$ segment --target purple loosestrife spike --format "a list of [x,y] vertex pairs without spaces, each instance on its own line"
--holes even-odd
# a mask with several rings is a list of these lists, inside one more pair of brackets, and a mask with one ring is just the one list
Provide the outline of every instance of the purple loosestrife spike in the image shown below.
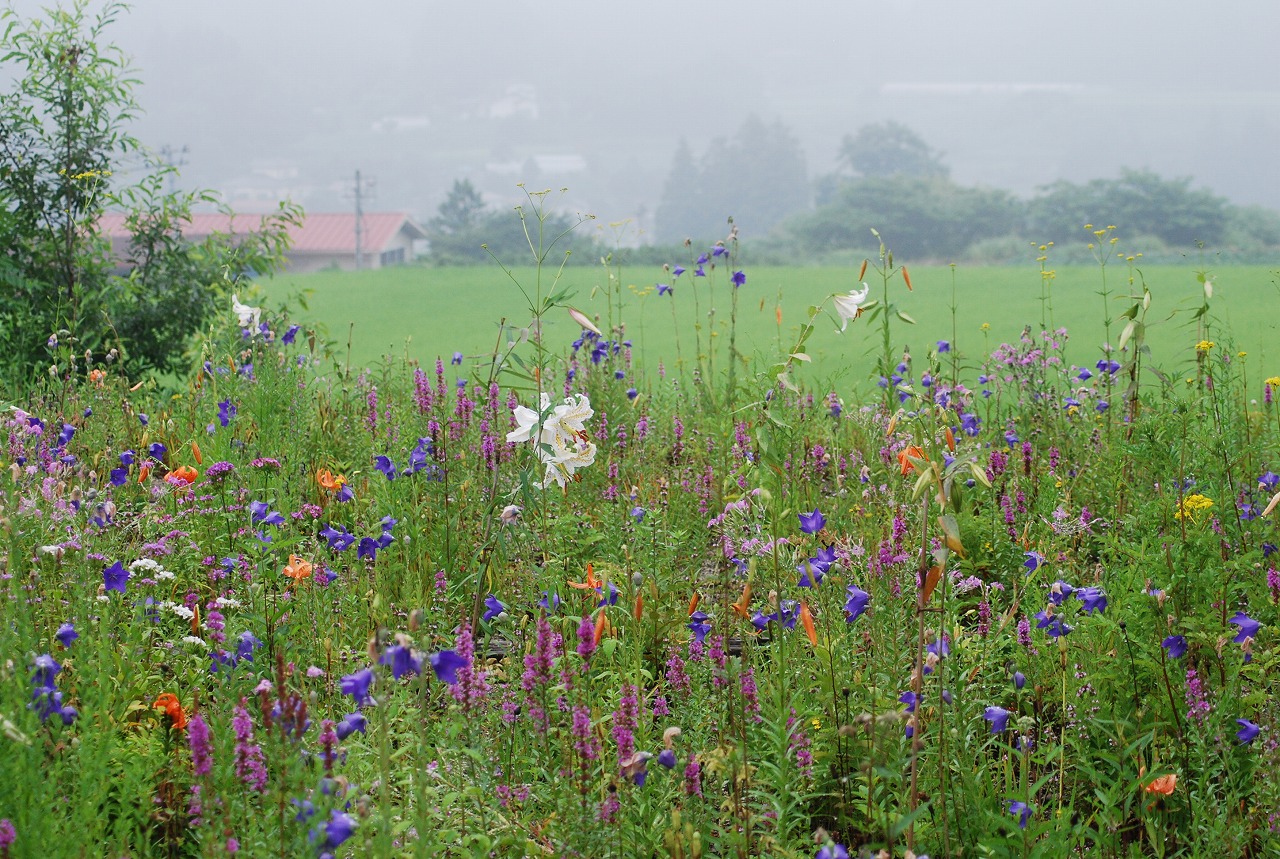
[[1240,744],[1250,744],[1259,734],[1261,730],[1260,726],[1246,719],[1237,719],[1236,721],[1242,728],[1235,734]]
[[192,716],[188,724],[188,740],[192,756],[193,771],[196,776],[206,776],[212,772],[212,750],[210,730],[201,713],[196,711]]
[[1011,714],[1009,710],[996,706],[988,706],[984,712],[984,719],[991,724],[990,734],[997,734],[1006,730],[1008,726],[1008,721]]
[[590,615],[584,615],[581,619],[577,632],[578,640],[577,653],[585,660],[589,660],[596,648],[595,639],[595,627]]

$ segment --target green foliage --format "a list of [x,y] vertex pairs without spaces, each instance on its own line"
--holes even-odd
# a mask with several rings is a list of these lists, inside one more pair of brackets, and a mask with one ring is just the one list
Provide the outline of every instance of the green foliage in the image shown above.
[[950,170],[942,163],[942,154],[932,149],[910,128],[896,121],[865,125],[853,136],[846,135],[841,142],[837,156],[838,162],[855,176],[865,178],[902,176],[936,178],[947,178]]
[[905,258],[948,261],[961,255],[975,241],[990,236],[1004,235],[1019,227],[1022,203],[1005,191],[964,187],[942,177],[923,177],[904,174],[844,181],[828,203],[807,214],[786,221],[781,229],[803,257],[819,259],[833,248],[875,250],[876,243],[869,231],[876,226],[894,237],[895,250]]
[[[46,20],[23,21],[12,8],[1,13],[7,50],[0,63],[13,73],[12,88],[0,96],[0,239],[0,377],[12,382],[30,379],[52,362],[58,373],[112,354],[125,360],[130,371],[170,373],[181,367],[192,334],[203,327],[245,273],[268,274],[279,268],[286,245],[285,227],[296,222],[300,210],[286,206],[251,236],[211,237],[195,244],[181,236],[193,204],[214,202],[208,193],[166,194],[161,191],[166,170],[153,169],[134,185],[123,185],[113,171],[126,159],[143,157],[141,146],[126,130],[138,107],[132,95],[137,82],[120,50],[106,45],[106,30],[125,9],[111,2],[91,19],[86,0],[79,0],[69,9],[51,9]],[[130,274],[121,277],[111,246],[100,234],[100,216],[109,209],[125,209],[132,237]]]
[[[494,211],[487,208],[480,195],[468,180],[457,180],[434,218],[427,225],[431,262],[436,265],[457,265],[490,264],[495,258],[502,261],[526,260],[533,251],[526,226],[536,232],[539,226],[526,224],[523,214],[515,218],[510,211]],[[598,250],[590,235],[572,233],[577,221],[568,215],[548,213],[540,226],[547,237],[564,236],[564,240],[557,245],[557,251],[570,253],[568,261],[573,264],[595,264],[598,260]]]
[[[350,829],[333,855],[814,856],[815,845],[846,844],[851,855],[1101,856],[1240,857],[1267,855],[1279,795],[1274,780],[1280,584],[1268,579],[1276,518],[1259,515],[1280,454],[1280,411],[1259,397],[1273,357],[1194,342],[1229,337],[1214,313],[1236,298],[1224,271],[1212,297],[1194,273],[1147,269],[1147,281],[1192,280],[1195,318],[1158,347],[1133,331],[1116,372],[1081,377],[1061,331],[1023,331],[1010,317],[963,345],[938,316],[904,327],[868,312],[834,335],[815,306],[784,350],[759,347],[750,362],[862,351],[880,329],[901,364],[891,410],[862,406],[831,360],[821,377],[763,378],[761,401],[737,410],[708,408],[703,390],[606,348],[555,317],[573,285],[511,270],[523,296],[482,293],[488,311],[539,316],[534,353],[515,343],[543,390],[588,396],[592,411],[579,441],[595,455],[561,491],[529,488],[533,444],[503,444],[514,406],[537,401],[530,379],[502,385],[490,353],[435,370],[393,357],[362,367],[279,333],[297,319],[266,311],[266,332],[247,337],[224,310],[204,343],[210,369],[193,375],[177,396],[107,376],[36,384],[0,421],[10,440],[0,457],[0,683],[0,813],[18,832],[11,856],[71,859],[93,848],[140,857],[223,856],[232,837],[243,855],[312,855]],[[942,277],[913,269],[914,292],[885,248],[880,302],[944,305]],[[463,652],[462,625],[474,630],[472,667],[489,687],[470,698],[431,671],[448,651]],[[166,692],[209,725],[211,766],[198,773],[191,739],[155,701]],[[990,270],[956,285],[955,313],[982,318],[1019,291],[992,296]],[[38,655],[57,660],[56,688],[75,716],[41,718]],[[1135,284],[1118,320],[1164,319],[1173,300]],[[1110,426],[1098,411],[1131,370],[1143,405]],[[641,303],[617,304],[622,292],[574,298],[589,316],[608,306],[628,332]],[[529,219],[541,261],[556,259],[556,245],[535,238],[546,211],[534,194]],[[123,593],[105,589],[104,568],[117,559],[133,569]],[[265,787],[245,784],[246,743],[262,755]],[[1175,515],[1191,490],[1214,503],[1191,518]],[[822,553],[833,556],[822,582],[797,584]],[[1235,642],[1237,610],[1259,622],[1253,639]],[[1266,731],[1249,746],[1235,739],[1241,717]],[[861,617],[847,617],[851,585],[869,596]],[[370,700],[355,701],[351,677],[368,669]],[[1038,621],[1051,614],[1072,628],[1057,639]],[[1148,374],[1152,363],[1183,364],[1188,375]],[[1171,657],[1160,641],[1184,634],[1187,653]],[[692,641],[696,609],[710,627],[701,648]],[[1062,583],[1106,596],[1094,609]],[[935,345],[941,332],[950,348],[901,348],[915,336]],[[194,487],[170,479],[182,465],[197,468]],[[1059,280],[1054,289],[1090,295],[1091,284]],[[1178,775],[1168,794],[1148,789],[1163,774]],[[339,526],[366,546],[330,544]],[[69,620],[81,637],[64,645],[56,633]],[[1002,730],[985,713],[990,706],[1009,713]],[[814,270],[770,274],[813,283]],[[354,715],[366,729],[329,733]],[[489,593],[505,608],[480,619]],[[449,331],[426,344],[448,355]],[[1096,343],[1097,322],[1072,333]],[[400,468],[389,480],[378,456]]]
[[759,237],[787,217],[809,207],[807,168],[804,156],[797,139],[782,122],[767,123],[752,114],[731,138],[720,137],[713,140],[704,154],[696,159],[685,141],[679,143],[656,215],[656,232],[659,242],[674,243],[690,239],[699,244],[708,244],[727,235],[727,218]]
[[1026,230],[1043,240],[1062,241],[1079,237],[1083,225],[1123,225],[1127,232],[1153,235],[1172,245],[1189,248],[1199,242],[1213,247],[1224,239],[1228,220],[1228,203],[1208,190],[1191,188],[1191,178],[1165,179],[1150,171],[1124,169],[1118,179],[1097,179],[1082,185],[1061,181],[1045,187],[1028,205]]

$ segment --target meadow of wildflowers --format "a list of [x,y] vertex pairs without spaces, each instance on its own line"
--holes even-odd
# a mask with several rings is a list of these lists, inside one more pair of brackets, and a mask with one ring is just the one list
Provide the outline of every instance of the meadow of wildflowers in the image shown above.
[[[565,295],[551,275],[520,286],[529,306],[489,356],[465,356],[444,342],[433,365],[393,362],[362,370],[328,354],[288,318],[234,298],[194,371],[171,390],[132,380],[112,361],[54,374],[0,416],[0,857],[437,856],[1275,856],[1280,846],[1280,760],[1278,505],[1280,501],[1280,370],[1225,348],[1208,284],[1177,377],[1147,369],[1142,327],[1152,294],[1135,278],[1112,288],[1127,309],[1083,336],[1116,343],[1083,365],[1063,360],[1066,330],[916,332],[894,304],[912,283],[886,250],[819,308],[782,355],[756,355],[672,315],[680,350],[648,374],[636,371],[624,310]],[[656,273],[655,285],[697,292],[700,312],[735,318],[739,301],[758,302],[732,236]],[[809,342],[845,337],[878,356],[873,397],[799,381]]]

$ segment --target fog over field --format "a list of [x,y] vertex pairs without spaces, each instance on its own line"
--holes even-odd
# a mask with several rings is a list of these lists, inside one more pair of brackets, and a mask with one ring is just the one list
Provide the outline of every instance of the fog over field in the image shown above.
[[[1123,165],[1188,177],[1235,202],[1280,208],[1280,83],[1272,56],[1280,6],[1267,0],[1133,2],[990,0],[890,0],[878,3],[713,3],[659,0],[636,4],[509,0],[483,4],[382,0],[376,3],[165,0],[139,3],[107,31],[135,62],[144,112],[133,131],[154,150],[170,147],[187,183],[217,189],[242,210],[263,210],[285,195],[314,211],[345,209],[356,169],[377,182],[370,208],[404,210],[428,219],[457,178],[469,178],[495,205],[517,200],[516,183],[572,189],[565,205],[611,219],[650,224],[681,137],[698,154],[716,137],[733,135],[749,115],[787,126],[803,146],[810,180],[834,170],[840,139],[868,123],[893,119],[910,127],[941,153],[957,182],[1002,187],[1024,195],[1051,181],[1113,177]],[[20,0],[12,8],[29,15],[43,4]]]

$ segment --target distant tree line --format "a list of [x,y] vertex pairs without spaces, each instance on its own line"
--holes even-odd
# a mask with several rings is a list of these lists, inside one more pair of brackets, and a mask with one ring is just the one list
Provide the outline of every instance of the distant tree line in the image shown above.
[[[1184,178],[1166,178],[1148,170],[1123,169],[1118,177],[1078,183],[1055,181],[1026,200],[1004,190],[960,184],[953,179],[942,155],[908,127],[894,122],[869,124],[840,141],[836,171],[810,182],[799,143],[783,124],[749,117],[732,137],[716,138],[699,157],[683,139],[678,145],[656,214],[655,244],[620,251],[624,262],[641,263],[683,260],[685,239],[702,248],[727,235],[730,216],[750,240],[743,245],[752,262],[813,263],[874,252],[871,227],[887,236],[898,255],[919,260],[997,262],[1026,260],[1029,245],[1052,241],[1060,247],[1059,258],[1087,258],[1085,225],[1117,226],[1127,245],[1150,256],[1197,246],[1231,251],[1244,258],[1273,258],[1280,253],[1280,213],[1259,207],[1240,207]],[[432,260],[439,264],[484,263],[492,259],[517,263],[530,255],[522,221],[511,212],[490,210],[469,181],[458,181],[428,226]],[[560,247],[574,250],[573,261],[594,264],[613,249],[596,242],[593,230],[570,231]],[[568,231],[574,219],[556,214],[543,227],[548,237]]]
[[455,181],[445,200],[425,227],[429,243],[429,260],[436,265],[465,265],[498,261],[508,265],[522,265],[532,261],[531,241],[534,248],[538,246],[540,228],[544,247],[555,241],[554,261],[558,265],[567,250],[573,262],[598,263],[598,249],[591,233],[572,216],[554,212],[547,215],[540,226],[531,207],[523,207],[518,212],[508,208],[498,210],[489,207],[473,184],[466,179]]
[[[727,214],[755,235],[770,231],[761,251],[771,259],[818,262],[825,257],[873,250],[870,228],[880,229],[900,255],[939,261],[974,258],[987,262],[1024,258],[1028,242],[1083,243],[1089,238],[1083,225],[1117,225],[1124,235],[1160,250],[1205,246],[1263,255],[1280,251],[1280,213],[1259,207],[1239,207],[1205,189],[1193,187],[1191,178],[1165,178],[1147,170],[1123,169],[1118,178],[1076,183],[1060,181],[1042,188],[1028,200],[999,189],[961,185],[953,180],[942,156],[908,127],[892,122],[870,124],[843,139],[838,151],[838,171],[815,180],[812,209],[800,191],[803,162],[798,145],[783,127],[750,120],[731,142],[714,145],[697,161],[682,142],[677,152],[658,212],[657,237],[669,243],[688,236],[701,244],[718,236]],[[735,198],[732,190],[742,182],[757,199],[769,201],[769,209],[752,209]]]

